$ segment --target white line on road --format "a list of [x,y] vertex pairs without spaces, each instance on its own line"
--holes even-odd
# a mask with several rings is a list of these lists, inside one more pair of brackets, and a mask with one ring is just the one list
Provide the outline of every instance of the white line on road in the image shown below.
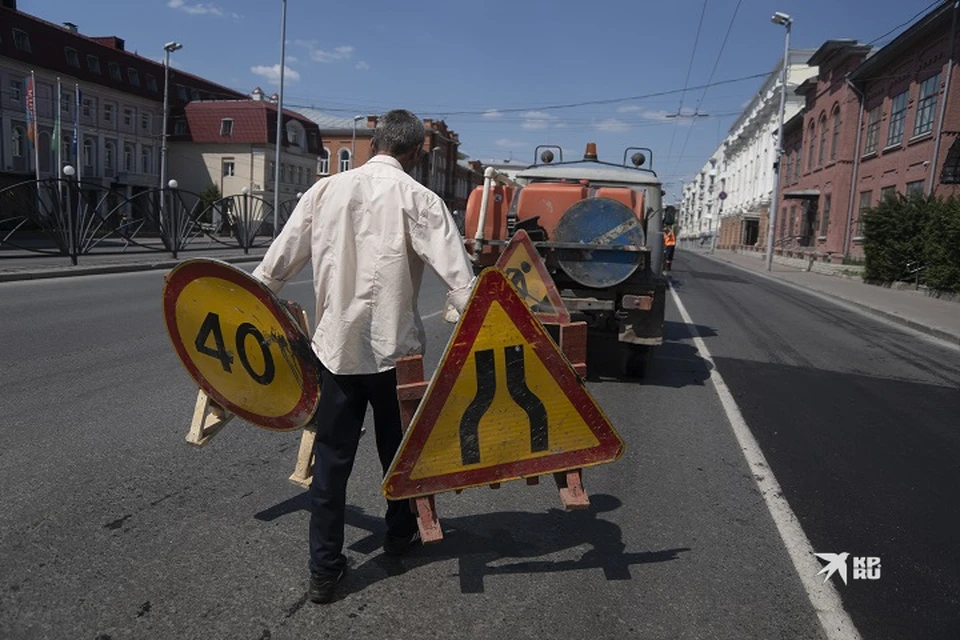
[[709,375],[736,438],[811,603],[818,617],[827,638],[831,640],[860,640],[860,636],[847,612],[843,608],[839,595],[831,582],[821,583],[817,575],[821,568],[808,539],[785,497],[755,438],[752,434],[736,402],[716,366],[711,355],[675,289],[671,287],[670,291],[683,320],[688,326],[699,354],[708,363]]
[[422,320],[426,320],[435,317],[444,313],[444,310],[440,310],[429,314],[424,316],[422,316]]

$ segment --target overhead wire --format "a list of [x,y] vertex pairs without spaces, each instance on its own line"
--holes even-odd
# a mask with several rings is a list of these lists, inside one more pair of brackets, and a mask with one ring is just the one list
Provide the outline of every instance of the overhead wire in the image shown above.
[[668,162],[672,155],[672,151],[677,129],[679,125],[679,120],[681,115],[689,80],[692,70],[699,41],[708,0],[704,0],[702,7],[695,38],[687,71],[684,83],[684,88],[682,92],[677,112],[677,119],[672,130],[670,142],[666,159]]
[[903,27],[913,22],[915,19],[924,14],[930,9],[935,6],[949,1],[950,0],[933,0],[935,1],[928,5],[904,22],[894,27],[883,34],[866,43],[867,45],[871,45],[879,41]]

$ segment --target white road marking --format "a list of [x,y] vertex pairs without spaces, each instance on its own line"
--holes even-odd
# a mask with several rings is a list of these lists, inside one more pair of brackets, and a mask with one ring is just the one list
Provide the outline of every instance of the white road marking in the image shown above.
[[422,316],[422,320],[426,320],[440,315],[444,313],[444,310],[440,310],[435,312],[434,312],[424,316]]
[[815,557],[813,549],[800,524],[784,496],[776,479],[728,387],[718,371],[710,353],[675,289],[671,287],[670,291],[682,318],[690,330],[699,355],[708,363],[709,375],[736,438],[811,603],[818,617],[827,638],[831,640],[860,640],[861,637],[848,614],[843,608],[839,595],[831,582],[822,583],[816,576],[822,567]]

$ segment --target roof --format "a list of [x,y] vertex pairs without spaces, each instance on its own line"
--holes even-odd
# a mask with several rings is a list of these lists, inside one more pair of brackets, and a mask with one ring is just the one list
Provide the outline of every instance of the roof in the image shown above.
[[867,45],[861,45],[856,39],[831,39],[824,42],[810,58],[808,64],[819,66],[830,60],[833,56],[839,52],[860,53],[866,54],[871,48]]
[[516,174],[516,179],[554,179],[558,180],[562,179],[573,180],[584,179],[592,181],[624,183],[646,185],[660,185],[660,180],[652,170],[642,169],[598,161],[576,161],[545,165],[534,165]]
[[[294,110],[299,114],[316,124],[322,132],[353,132],[354,124],[354,118],[338,116],[323,112],[313,108],[303,107],[298,107]],[[356,131],[358,135],[373,135],[373,129],[367,128],[366,120],[367,116],[364,116],[362,120],[357,121]]]
[[936,8],[931,11],[885,46],[878,50],[851,73],[850,78],[855,83],[862,84],[877,75],[885,75],[878,71],[897,60],[905,50],[919,43],[926,41],[935,30],[949,24],[954,3],[946,0]]
[[[269,144],[275,143],[277,106],[269,101],[247,100],[234,101],[209,101],[191,102],[184,107],[189,130],[189,139],[194,142]],[[308,133],[306,141],[308,153],[319,153],[320,143],[319,129],[316,124],[300,114],[284,108],[285,121],[295,120],[299,122]],[[232,128],[229,136],[221,135],[221,124],[223,119],[233,120]]]
[[[89,37],[72,30],[5,6],[0,6],[0,25],[27,33],[30,51],[20,51],[13,37],[3,37],[0,41],[0,56],[15,60],[36,69],[39,77],[48,71],[158,101],[162,100],[164,69],[163,64],[126,50],[124,40],[115,36],[103,37]],[[202,98],[236,99],[245,98],[245,94],[188,73],[170,67],[170,98],[173,105]],[[67,48],[76,52],[79,66],[72,66],[67,60]],[[182,101],[176,88],[178,84],[187,88],[187,99]],[[120,80],[110,76],[110,65],[116,65],[120,72]],[[88,56],[96,58],[98,70],[91,68]],[[131,85],[131,70],[135,72],[139,86]],[[152,77],[153,83],[148,82],[148,75]]]

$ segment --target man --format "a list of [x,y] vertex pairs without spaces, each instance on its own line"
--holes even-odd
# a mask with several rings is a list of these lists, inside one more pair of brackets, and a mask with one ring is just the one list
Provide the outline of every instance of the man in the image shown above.
[[668,273],[671,269],[676,245],[676,238],[673,229],[670,227],[666,227],[663,232],[664,238],[664,271]]
[[[304,195],[253,275],[276,292],[311,259],[317,304],[317,327],[311,343],[321,362],[321,390],[316,417],[315,465],[310,494],[310,601],[328,604],[347,565],[342,552],[347,481],[352,468],[368,403],[373,406],[377,449],[385,474],[403,438],[396,389],[395,360],[422,352],[425,336],[417,304],[424,264],[429,265],[450,290],[446,302],[462,312],[473,286],[473,272],[464,244],[443,201],[408,175],[421,158],[425,132],[422,122],[410,111],[396,110],[384,114],[377,122],[372,142],[374,157],[361,167],[318,181]],[[402,554],[419,541],[416,519],[407,500],[387,503],[385,553]]]

